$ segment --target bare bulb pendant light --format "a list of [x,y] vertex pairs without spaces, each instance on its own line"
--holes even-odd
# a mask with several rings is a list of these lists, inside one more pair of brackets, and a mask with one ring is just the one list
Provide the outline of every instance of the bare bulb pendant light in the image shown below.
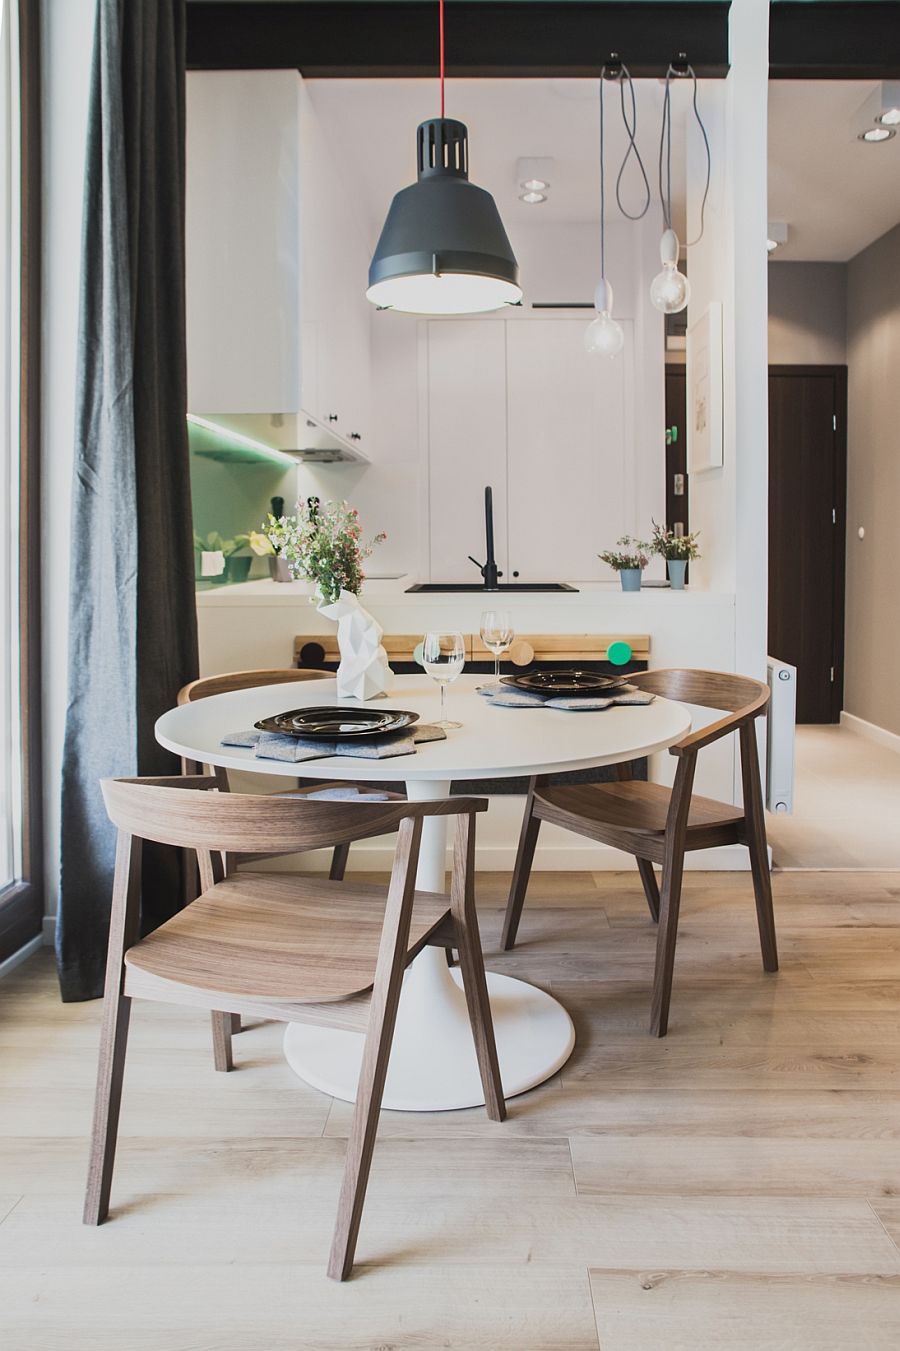
[[654,277],[650,287],[650,302],[664,314],[678,313],[686,308],[690,298],[690,284],[686,275],[678,270],[679,242],[673,227],[672,212],[671,156],[671,79],[679,75],[689,75],[693,82],[692,106],[705,146],[707,166],[706,181],[700,212],[700,231],[692,246],[700,241],[704,232],[705,210],[711,179],[711,157],[708,137],[699,112],[697,79],[693,68],[684,61],[677,66],[670,64],[666,76],[659,150],[659,188],[663,214],[664,230],[660,244],[661,272]]
[[[633,221],[638,221],[647,213],[651,199],[649,182],[636,141],[637,105],[633,82],[627,68],[615,54],[611,54],[609,61],[601,70],[599,91],[601,278],[595,292],[595,307],[598,317],[589,325],[584,338],[586,350],[592,354],[613,357],[624,347],[625,335],[622,326],[612,317],[613,290],[606,276],[605,245],[605,143],[604,86],[607,79],[618,84],[622,119],[628,145],[617,174],[615,186],[616,202],[622,215]],[[631,212],[623,202],[622,191],[623,178],[632,154],[641,177],[643,205]],[[630,114],[626,105],[626,88],[629,96]]]
[[604,66],[601,72],[599,89],[600,127],[600,233],[601,277],[595,292],[595,308],[597,316],[588,327],[584,336],[585,349],[589,354],[613,358],[623,349],[625,338],[623,327],[612,317],[613,291],[605,275],[605,169],[604,146],[604,85],[608,68]]
[[417,182],[395,194],[369,269],[367,298],[378,307],[412,313],[449,315],[491,311],[521,301],[517,263],[492,195],[468,181],[467,129],[463,123],[445,117],[444,0],[439,2],[440,61],[440,117],[422,123],[417,130]]

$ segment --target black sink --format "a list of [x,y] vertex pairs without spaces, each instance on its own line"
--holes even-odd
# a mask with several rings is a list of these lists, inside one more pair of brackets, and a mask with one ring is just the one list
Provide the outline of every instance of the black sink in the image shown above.
[[455,593],[456,592],[494,594],[498,592],[507,593],[518,592],[522,593],[531,592],[546,593],[577,592],[577,588],[569,584],[556,582],[543,582],[501,583],[495,588],[486,588],[483,583],[435,583],[418,583],[406,588],[407,592]]

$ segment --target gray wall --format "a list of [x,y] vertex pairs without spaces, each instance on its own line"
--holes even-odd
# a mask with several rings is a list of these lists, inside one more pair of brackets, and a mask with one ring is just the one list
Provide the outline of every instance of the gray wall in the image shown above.
[[[898,585],[898,547],[900,523],[900,229],[899,225],[854,258],[848,265],[848,311],[849,421],[845,711],[900,735],[900,589]],[[857,538],[860,525],[865,528],[865,540]]]
[[826,263],[777,262],[769,262],[768,340],[770,364],[809,364],[842,365],[847,361],[846,326],[847,284],[847,264]]

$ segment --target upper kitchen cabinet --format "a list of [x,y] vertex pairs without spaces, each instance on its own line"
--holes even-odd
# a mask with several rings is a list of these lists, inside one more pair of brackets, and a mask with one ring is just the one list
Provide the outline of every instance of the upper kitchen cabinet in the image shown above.
[[584,351],[585,318],[540,318],[527,316],[505,319],[432,320],[426,326],[429,577],[434,581],[478,580],[468,555],[484,560],[483,486],[493,486],[497,561],[507,582],[600,580],[602,573],[596,555],[636,522],[636,463],[633,418],[633,323],[625,320],[626,350],[612,362],[590,357]]
[[314,99],[296,71],[218,71],[188,73],[187,84],[187,320],[189,409],[196,413],[307,413],[365,456],[368,449],[370,381],[370,308],[364,296],[370,243],[316,110]]

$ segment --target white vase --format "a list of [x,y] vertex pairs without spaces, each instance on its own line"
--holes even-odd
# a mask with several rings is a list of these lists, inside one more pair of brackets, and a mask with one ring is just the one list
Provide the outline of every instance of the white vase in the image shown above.
[[320,601],[316,608],[324,617],[336,621],[338,626],[338,642],[341,658],[336,676],[338,697],[367,700],[381,696],[386,692],[392,674],[382,642],[383,630],[374,618],[361,606],[357,595],[342,589],[337,600],[330,604]]

